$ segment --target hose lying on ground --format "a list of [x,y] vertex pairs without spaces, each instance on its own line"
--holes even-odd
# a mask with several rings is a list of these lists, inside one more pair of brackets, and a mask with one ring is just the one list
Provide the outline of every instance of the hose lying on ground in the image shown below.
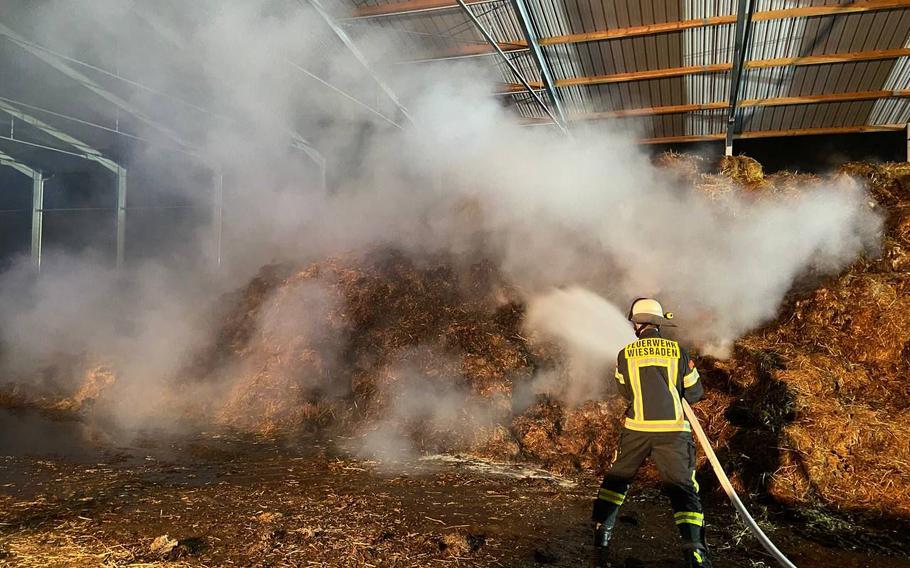
[[683,399],[682,403],[683,409],[700,444],[725,492],[741,518],[756,538],[768,552],[779,564],[788,568],[796,568],[796,566],[784,556],[764,533],[749,513],[739,498],[717,458],[705,433],[687,401]]

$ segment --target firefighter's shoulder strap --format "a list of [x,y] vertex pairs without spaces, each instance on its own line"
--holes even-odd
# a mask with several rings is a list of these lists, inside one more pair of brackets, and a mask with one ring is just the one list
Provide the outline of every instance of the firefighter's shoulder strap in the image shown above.
[[764,533],[749,513],[737,495],[716,456],[706,435],[687,401],[683,398],[682,403],[683,409],[691,425],[692,430],[697,438],[726,494],[736,509],[743,521],[769,554],[782,566],[789,568],[797,568],[794,564],[781,553],[773,543]]

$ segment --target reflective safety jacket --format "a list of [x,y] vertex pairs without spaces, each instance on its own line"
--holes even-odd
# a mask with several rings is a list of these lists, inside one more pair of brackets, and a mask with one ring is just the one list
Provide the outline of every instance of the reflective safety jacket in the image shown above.
[[621,394],[631,403],[625,422],[626,429],[645,432],[661,432],[690,431],[690,425],[684,416],[681,403],[683,396],[691,405],[700,400],[703,394],[703,389],[697,369],[690,366],[688,353],[675,341],[660,337],[659,330],[649,329],[636,341],[626,346],[618,355],[615,376]]

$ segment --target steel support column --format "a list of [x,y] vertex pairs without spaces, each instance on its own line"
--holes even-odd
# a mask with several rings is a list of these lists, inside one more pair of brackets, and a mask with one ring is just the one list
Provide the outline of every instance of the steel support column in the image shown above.
[[738,0],[737,15],[734,37],[734,57],[731,75],[731,85],[729,97],[729,103],[725,141],[725,156],[733,156],[733,142],[736,131],[738,103],[741,89],[741,83],[746,55],[748,48],[752,22],[752,14],[754,10],[754,2],[750,0]]
[[499,46],[498,43],[486,29],[477,17],[463,0],[456,0],[462,9],[485,39],[496,51],[522,85],[549,117],[563,133],[568,134],[568,132],[561,122],[555,117],[553,113],[537,92],[532,87],[511,59],[509,59]]
[[34,171],[32,178],[32,214],[31,237],[31,257],[32,263],[36,271],[40,271],[42,261],[43,239],[44,188],[46,179],[40,171]]
[[217,169],[213,174],[212,213],[213,259],[216,267],[220,267],[222,263],[223,218],[223,172]]
[[541,79],[546,90],[555,113],[564,129],[568,128],[567,120],[560,100],[557,93],[553,76],[539,44],[539,38],[533,25],[532,16],[525,0],[513,0],[522,28],[524,35],[541,76]]
[[127,200],[127,170],[119,165],[116,177],[117,189],[117,206],[116,229],[116,265],[118,269],[123,268],[124,264],[125,253]]
[[[116,267],[121,268],[124,262],[125,242],[127,175],[127,170],[116,162],[105,156],[98,150],[78,139],[73,137],[3,101],[0,101],[0,111],[5,113],[53,137],[59,141],[76,149],[83,158],[97,163],[115,175],[117,188],[116,254]],[[33,231],[33,259],[36,252],[35,246],[35,234]],[[37,246],[38,262],[40,264],[40,241]],[[41,183],[42,202],[43,200],[43,177]],[[33,230],[35,225],[35,218],[33,214]]]
[[10,167],[32,179],[32,204],[31,249],[31,261],[36,270],[40,270],[42,249],[44,188],[45,178],[42,172],[20,162],[0,149],[0,166]]

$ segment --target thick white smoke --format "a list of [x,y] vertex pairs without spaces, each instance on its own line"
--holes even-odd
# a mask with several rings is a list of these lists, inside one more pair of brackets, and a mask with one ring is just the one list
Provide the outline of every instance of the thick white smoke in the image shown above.
[[525,324],[529,330],[547,340],[556,341],[565,351],[571,366],[568,384],[547,375],[538,376],[534,389],[557,397],[573,405],[584,401],[603,397],[606,385],[613,384],[603,379],[615,365],[618,353],[623,347],[636,339],[628,320],[616,307],[591,291],[576,287],[563,290],[559,289],[537,296],[529,302]]
[[[62,352],[90,352],[115,360],[125,385],[134,385],[119,413],[170,383],[185,360],[212,333],[201,316],[220,292],[238,286],[266,262],[283,259],[304,260],[385,243],[415,253],[444,251],[481,255],[493,260],[531,303],[530,326],[547,334],[571,333],[571,344],[592,350],[591,367],[579,371],[585,379],[564,389],[540,387],[573,402],[598,394],[592,379],[630,335],[624,320],[596,296],[577,288],[551,292],[555,286],[583,286],[621,307],[636,296],[655,295],[679,315],[682,336],[720,354],[740,335],[772,318],[793,281],[808,270],[836,271],[875,243],[881,224],[867,206],[864,190],[845,180],[827,182],[782,201],[732,197],[722,207],[656,170],[628,133],[614,131],[607,121],[564,138],[553,130],[523,128],[491,93],[495,84],[487,62],[438,66],[391,64],[409,57],[383,30],[359,24],[352,31],[416,119],[409,123],[305,3],[289,1],[126,3],[110,0],[24,3],[16,21],[34,40],[64,54],[119,68],[123,76],[154,90],[129,91],[135,103],[196,141],[199,161],[225,173],[225,268],[217,279],[171,271],[158,262],[135,263],[125,275],[101,268],[97,253],[46,262],[48,269],[22,303],[23,267],[13,268],[0,282],[0,341],[4,347],[3,366],[17,376]],[[329,187],[324,189],[317,166],[289,143],[291,130],[311,139],[327,160]],[[398,130],[298,70],[304,68],[360,98],[403,126]],[[207,207],[210,187],[187,182],[183,198]],[[464,396],[434,391],[428,404],[437,409]],[[160,91],[191,100],[205,112],[162,98]],[[141,127],[141,135],[165,143],[157,128]],[[398,408],[404,416],[423,415],[422,405]],[[162,170],[169,168],[167,151],[153,154]],[[208,228],[199,230],[199,251],[207,248]]]

